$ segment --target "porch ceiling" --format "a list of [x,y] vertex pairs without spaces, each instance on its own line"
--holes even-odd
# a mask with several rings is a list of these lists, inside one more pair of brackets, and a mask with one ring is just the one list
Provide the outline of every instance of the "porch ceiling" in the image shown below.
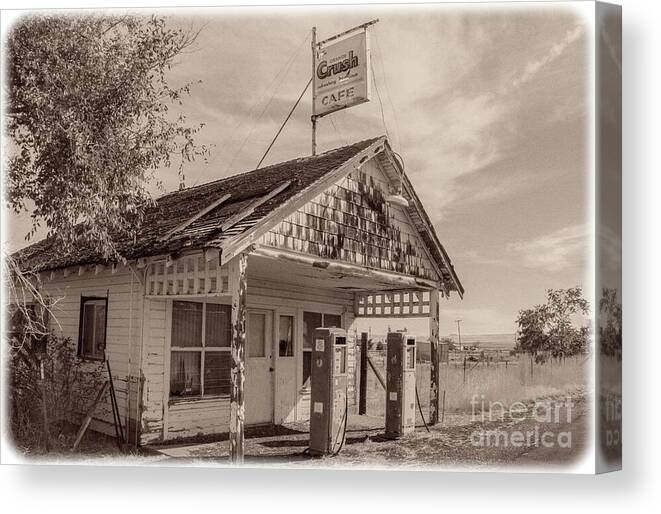
[[395,273],[379,272],[355,266],[350,266],[321,259],[317,259],[301,255],[289,254],[284,255],[280,252],[271,252],[259,249],[248,256],[248,276],[252,278],[281,281],[285,283],[299,285],[311,288],[336,289],[346,291],[399,291],[407,289],[416,290],[430,290],[438,287],[434,283]]

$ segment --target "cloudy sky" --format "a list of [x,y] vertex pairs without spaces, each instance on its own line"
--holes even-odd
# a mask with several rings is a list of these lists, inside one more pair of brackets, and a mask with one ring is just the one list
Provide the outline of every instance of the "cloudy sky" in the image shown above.
[[[171,76],[174,84],[200,79],[183,107],[190,120],[207,124],[199,139],[214,146],[209,164],[194,164],[186,170],[186,185],[193,185],[254,168],[279,126],[310,77],[310,28],[316,24],[321,39],[374,18],[381,19],[372,30],[372,63],[378,92],[369,103],[328,116],[319,122],[318,143],[321,151],[385,133],[405,161],[405,166],[467,291],[462,301],[455,297],[441,303],[441,333],[454,332],[454,319],[461,318],[464,333],[514,332],[517,310],[543,301],[545,289],[587,284],[584,279],[587,236],[588,103],[587,98],[589,25],[579,10],[542,3],[532,7],[456,5],[392,7],[379,6],[351,7],[221,9],[167,11],[176,26],[203,28],[194,48],[180,59]],[[307,93],[264,164],[309,154],[311,97]],[[11,247],[22,246],[26,219],[10,218]],[[161,173],[167,190],[178,187],[176,170]]]

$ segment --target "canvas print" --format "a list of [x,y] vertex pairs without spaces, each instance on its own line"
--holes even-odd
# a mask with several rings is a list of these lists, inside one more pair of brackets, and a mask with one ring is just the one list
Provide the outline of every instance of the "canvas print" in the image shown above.
[[2,461],[19,463],[246,466],[325,468],[600,472],[621,467],[621,8],[590,2],[478,4],[293,6],[3,12]]

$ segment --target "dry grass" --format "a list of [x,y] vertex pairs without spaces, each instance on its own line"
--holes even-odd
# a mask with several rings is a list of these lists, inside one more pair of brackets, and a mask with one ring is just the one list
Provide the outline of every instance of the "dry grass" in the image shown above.
[[[506,405],[519,401],[526,401],[538,398],[562,394],[584,388],[586,384],[588,360],[586,356],[578,356],[560,360],[551,360],[543,364],[531,365],[529,357],[514,357],[512,362],[487,365],[483,363],[467,362],[465,377],[462,363],[443,364],[441,368],[441,395],[445,392],[445,412],[471,412],[471,400],[476,397],[478,401],[491,402],[501,402]],[[385,393],[370,370],[368,374],[368,414],[380,415],[384,413]],[[428,411],[429,399],[430,367],[429,363],[417,363],[416,380],[421,403],[425,416]],[[370,357],[385,375],[385,362],[370,351]]]

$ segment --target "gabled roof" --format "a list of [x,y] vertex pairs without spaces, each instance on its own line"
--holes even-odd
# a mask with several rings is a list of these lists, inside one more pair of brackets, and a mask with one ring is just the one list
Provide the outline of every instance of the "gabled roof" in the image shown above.
[[[166,254],[177,254],[187,250],[222,246],[225,242],[244,236],[266,219],[277,217],[294,200],[326,178],[341,170],[350,161],[360,157],[360,162],[373,155],[367,151],[389,147],[384,136],[366,140],[317,155],[295,159],[221,179],[198,186],[180,190],[161,196],[148,211],[135,239],[120,241],[117,248],[127,260]],[[102,261],[99,255],[82,248],[63,256],[52,239],[45,239],[21,250],[14,255],[22,268],[43,271],[71,266],[94,264]],[[430,223],[431,236],[422,239],[434,246],[430,250],[442,271],[444,278],[462,295],[463,289],[444,250],[438,240]],[[413,209],[423,209],[416,196]],[[424,211],[419,214],[428,223],[428,219]],[[346,168],[347,173],[354,168]]]

